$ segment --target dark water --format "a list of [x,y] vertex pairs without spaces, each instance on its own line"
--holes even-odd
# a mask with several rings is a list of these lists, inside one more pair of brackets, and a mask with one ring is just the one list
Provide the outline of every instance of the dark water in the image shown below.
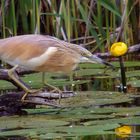
[[[132,101],[130,97],[125,95],[117,93],[113,94],[112,92],[110,93],[100,92],[102,93],[97,93],[93,97],[91,93],[90,93],[82,98],[80,95],[78,98],[66,100],[70,103],[71,107],[59,108],[47,108],[25,109],[29,115],[24,115],[20,116],[16,115],[12,116],[7,116],[0,117],[0,140],[140,140],[140,107],[132,105],[132,106],[125,105],[120,106],[120,103],[128,102]],[[111,103],[115,102],[116,106]],[[99,104],[105,105],[100,107]],[[111,105],[108,106],[109,102]]]
[[0,137],[0,140],[140,140],[140,136],[133,136],[125,137],[121,137],[114,135],[98,135],[94,136],[86,136],[80,137],[82,136],[77,137],[67,138],[63,137],[65,138],[42,138],[44,139],[40,138],[33,138],[21,136],[16,137],[12,136],[14,137],[3,137],[5,138]]
[[[0,133],[0,140],[140,140],[140,125],[120,125],[120,127],[116,128],[107,130],[103,131],[98,130],[100,128],[98,124],[97,125],[97,129],[98,131],[96,131],[96,124],[94,127],[88,126],[84,126],[81,124],[85,122],[82,122],[70,124],[73,123],[71,122],[68,124],[64,124],[66,123],[60,121],[61,124],[62,122],[62,127],[59,123],[59,122],[55,122],[56,120],[53,118],[54,121],[55,125],[50,123],[49,121],[48,125],[50,126],[43,125],[42,122],[44,123],[43,118],[38,116],[38,119],[39,123],[35,124],[37,122],[33,121],[35,123],[29,122],[26,121],[30,119],[25,119],[18,121],[19,117],[17,117],[17,122],[16,119],[16,117],[14,117],[10,120],[12,121],[5,121],[5,125],[6,127],[6,122],[7,124],[7,128],[5,127],[5,128],[1,128]],[[73,129],[73,131],[69,131],[69,129],[66,129],[71,127],[74,126]],[[2,126],[0,127],[4,127],[4,123],[0,123]],[[119,128],[120,128],[121,131],[119,131],[120,133],[116,130]],[[16,121],[19,125],[15,125]],[[105,123],[103,127],[107,125]],[[93,128],[93,131],[89,130]],[[83,126],[83,127],[81,130],[81,126]],[[108,127],[109,129],[109,125],[108,123]],[[51,119],[52,123],[54,123],[53,122]],[[6,132],[5,134],[3,133]],[[6,134],[7,132],[7,136]]]

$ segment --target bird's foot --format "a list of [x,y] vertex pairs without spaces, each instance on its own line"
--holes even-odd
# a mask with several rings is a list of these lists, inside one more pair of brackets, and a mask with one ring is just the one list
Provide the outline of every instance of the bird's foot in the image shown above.
[[50,88],[50,92],[55,93],[62,93],[62,91],[58,88],[50,84],[46,83],[44,83],[45,85],[46,86]]
[[55,87],[54,89],[49,92],[56,93],[62,93],[62,91],[58,88]]
[[55,87],[54,88],[54,89],[49,92],[54,93],[59,93],[59,98],[58,103],[60,104],[61,99],[63,91],[62,92],[59,88]]
[[61,100],[61,99],[63,91],[62,91],[58,88],[50,84],[46,83],[44,83],[45,85],[51,89],[50,92],[51,93],[59,93],[59,105]]
[[33,94],[38,92],[42,90],[40,89],[27,89],[21,99],[22,102],[26,102],[26,99],[24,98],[26,98],[28,94]]

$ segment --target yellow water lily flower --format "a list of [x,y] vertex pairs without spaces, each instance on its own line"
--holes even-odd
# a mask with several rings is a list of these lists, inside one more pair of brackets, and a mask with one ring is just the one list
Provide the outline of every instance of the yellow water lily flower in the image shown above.
[[119,127],[115,129],[116,136],[117,135],[121,137],[128,137],[132,132],[132,128],[129,126],[121,126],[123,127]]
[[124,55],[127,51],[128,49],[126,44],[122,42],[117,42],[113,44],[112,45],[110,51],[111,55],[116,56],[120,56]]

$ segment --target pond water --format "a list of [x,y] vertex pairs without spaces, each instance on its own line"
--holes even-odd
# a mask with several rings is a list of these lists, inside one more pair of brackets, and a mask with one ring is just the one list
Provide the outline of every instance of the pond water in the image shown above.
[[94,96],[89,92],[73,98],[62,101],[63,108],[58,108],[39,106],[35,109],[23,109],[28,112],[28,115],[20,116],[16,115],[12,116],[6,116],[0,117],[0,140],[44,140],[48,139],[53,140],[119,140],[123,139],[132,140],[140,140],[140,107],[132,104],[133,100],[132,96],[124,94],[108,92],[98,92],[94,93]]
[[[42,139],[59,140],[119,140],[123,139],[132,140],[136,140],[140,139],[140,116],[123,116],[128,111],[137,113],[140,112],[140,108],[135,109],[133,108],[129,108],[123,109],[123,112],[119,110],[120,108],[116,109],[108,108],[100,108],[94,109],[91,107],[89,108],[74,108],[64,109],[60,111],[60,109],[45,109],[29,110],[30,115],[22,116],[0,117],[0,140],[38,140]],[[35,111],[38,112],[40,111],[40,114],[36,114]],[[115,114],[111,112],[117,112]]]
[[48,137],[44,138],[46,137],[42,138],[33,138],[20,136],[16,137],[17,136],[13,137],[9,137],[1,138],[1,140],[8,140],[6,139],[11,140],[42,140],[40,139],[49,140],[139,140],[140,138],[139,136],[134,136],[122,137],[114,135],[110,135],[112,134],[108,135],[107,134],[105,135],[97,135],[83,136],[67,137],[69,138],[65,137],[61,138],[46,138]]

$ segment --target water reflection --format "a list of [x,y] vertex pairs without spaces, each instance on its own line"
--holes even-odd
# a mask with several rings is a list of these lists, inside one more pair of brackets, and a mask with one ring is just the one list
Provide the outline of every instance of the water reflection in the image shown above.
[[96,135],[82,136],[66,137],[68,136],[64,137],[60,137],[58,133],[58,136],[55,136],[55,138],[51,138],[45,137],[45,133],[44,136],[42,135],[26,137],[19,136],[17,137],[18,136],[8,137],[0,137],[0,140],[140,140],[140,125],[135,126],[131,126],[126,125],[119,127],[115,129],[114,130],[115,133],[113,134]]

